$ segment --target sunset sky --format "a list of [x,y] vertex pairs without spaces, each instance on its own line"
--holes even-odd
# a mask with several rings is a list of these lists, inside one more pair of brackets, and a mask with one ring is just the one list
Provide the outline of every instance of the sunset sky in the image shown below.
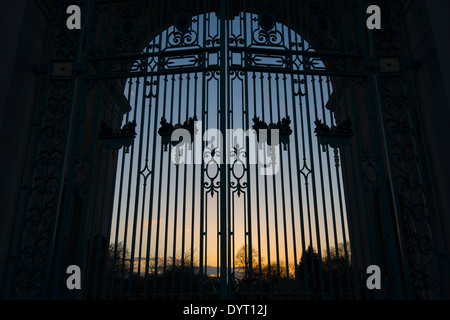
[[[252,245],[266,262],[298,263],[303,249],[311,244],[320,251],[335,247],[340,243],[349,240],[346,223],[344,197],[340,169],[335,167],[333,150],[322,151],[313,132],[316,118],[331,124],[331,112],[325,108],[332,89],[327,78],[320,76],[281,75],[249,71],[246,75],[230,76],[228,83],[229,128],[248,130],[246,114],[251,128],[254,115],[268,122],[275,122],[290,115],[293,132],[287,152],[277,148],[280,159],[280,171],[274,176],[260,175],[261,164],[250,166],[240,182],[250,185],[239,195],[231,186],[227,215],[229,223],[231,257],[251,238]],[[218,266],[218,213],[220,194],[208,193],[207,185],[202,186],[202,165],[181,165],[177,168],[171,161],[172,148],[163,153],[160,137],[157,133],[160,119],[164,116],[172,123],[181,123],[196,114],[205,127],[200,129],[202,133],[207,129],[218,128],[219,77],[202,73],[182,74],[131,79],[124,92],[133,108],[124,121],[137,120],[137,136],[130,154],[119,153],[111,242],[124,242],[134,257],[168,258],[179,257],[193,249],[196,266],[201,256],[207,266]],[[255,23],[248,14],[245,20],[236,18],[230,27],[230,33]],[[282,36],[300,42],[300,37],[278,23],[277,28]],[[203,183],[211,183],[207,175],[214,176],[218,166],[210,165],[205,168]],[[164,48],[174,28],[155,39]],[[200,253],[200,237],[201,215],[204,227],[203,250]],[[200,30],[205,21],[201,15],[194,24]],[[208,27],[216,24],[206,22],[209,34],[214,35],[218,31]],[[240,176],[243,170],[237,166],[234,173]],[[148,81],[156,81],[157,85],[145,86]],[[231,175],[228,185],[238,181]],[[146,97],[151,87],[154,97]],[[211,13],[210,21],[217,18]],[[298,95],[299,90],[307,94]],[[153,164],[154,172],[150,173]]]

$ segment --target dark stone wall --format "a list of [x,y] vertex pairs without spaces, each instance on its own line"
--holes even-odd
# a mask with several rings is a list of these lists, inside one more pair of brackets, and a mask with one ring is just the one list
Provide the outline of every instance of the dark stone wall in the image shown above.
[[441,219],[441,225],[445,230],[447,247],[450,242],[449,234],[450,230],[450,198],[448,194],[450,187],[450,143],[449,139],[450,109],[450,43],[449,38],[450,22],[449,18],[450,10],[450,1],[442,0],[427,1],[423,0],[407,1],[405,20],[411,60],[419,62],[419,67],[414,73],[420,108],[425,139],[429,158],[432,177],[437,195],[437,200],[440,217],[432,217],[436,220]]
[[21,185],[23,169],[26,164],[26,153],[34,108],[37,79],[36,68],[40,65],[44,48],[47,28],[46,7],[44,1],[39,1],[41,6],[37,6],[37,1],[23,0],[1,0],[0,5],[0,37],[3,43],[0,50],[0,143],[1,149],[0,156],[0,281],[3,281],[4,267],[9,260],[8,251],[10,236],[14,229],[15,210]]

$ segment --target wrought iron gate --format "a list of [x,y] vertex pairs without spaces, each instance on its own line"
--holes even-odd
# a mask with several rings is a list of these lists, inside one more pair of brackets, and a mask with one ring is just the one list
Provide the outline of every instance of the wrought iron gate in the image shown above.
[[[402,137],[404,147],[421,142],[412,125],[408,74],[397,40],[398,30],[390,30],[385,53],[379,37],[365,29],[365,1],[140,1],[81,1],[85,26],[82,31],[69,31],[65,27],[65,1],[60,2],[57,15],[60,25],[49,32],[48,70],[42,77],[36,114],[37,128],[30,147],[34,165],[26,175],[34,186],[24,192],[23,229],[14,269],[14,292],[10,293],[25,298],[62,297],[116,299],[304,298],[311,299],[347,299],[431,296],[443,293],[432,280],[441,277],[441,264],[425,249],[438,232],[415,228],[419,222],[411,218],[418,207],[425,212],[427,226],[431,230],[429,194],[421,189],[407,187],[399,180],[399,170],[422,186],[426,180],[417,148],[396,150],[394,138]],[[83,272],[83,290],[69,292],[65,287],[65,267],[78,264]],[[383,291],[370,291],[366,286],[366,268],[374,263],[383,269]],[[400,121],[413,136],[397,132]],[[385,5],[389,20],[393,4]],[[173,133],[187,134],[180,141]]]

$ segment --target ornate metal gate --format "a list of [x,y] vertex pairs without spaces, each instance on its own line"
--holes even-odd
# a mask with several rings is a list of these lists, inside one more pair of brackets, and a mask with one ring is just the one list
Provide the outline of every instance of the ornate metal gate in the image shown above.
[[[12,244],[15,255],[11,295],[29,298],[176,299],[244,298],[351,299],[403,297],[433,297],[446,294],[439,284],[444,269],[436,255],[441,240],[436,221],[431,221],[432,192],[426,188],[426,158],[419,157],[421,138],[413,122],[418,115],[413,104],[408,65],[401,45],[395,6],[388,1],[383,8],[385,29],[376,33],[365,29],[367,3],[360,1],[96,1],[61,1],[55,14],[58,25],[49,31],[49,47],[45,59],[35,117],[37,125],[29,144],[32,165],[24,172],[32,187],[23,191],[23,202],[17,207],[23,232]],[[65,29],[66,7],[78,3],[83,10],[84,30],[72,31]],[[74,264],[80,266],[83,275],[82,290],[69,291],[65,286],[66,267]],[[366,267],[377,264],[382,269],[383,290],[370,291],[366,285]]]

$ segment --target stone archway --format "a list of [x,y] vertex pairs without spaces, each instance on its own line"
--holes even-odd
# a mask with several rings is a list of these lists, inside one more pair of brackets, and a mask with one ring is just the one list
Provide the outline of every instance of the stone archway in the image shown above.
[[[298,19],[298,29],[314,32],[298,32],[317,49],[323,44],[322,59],[328,69],[339,68],[340,63],[360,73],[366,81],[356,83],[338,76],[333,79],[334,95],[329,103],[329,108],[335,108],[336,119],[340,123],[349,114],[357,128],[350,154],[341,153],[344,168],[357,164],[361,175],[357,181],[350,173],[346,178],[347,194],[363,200],[357,203],[349,195],[347,200],[354,208],[349,218],[354,226],[360,224],[361,250],[370,252],[368,260],[375,260],[386,272],[387,285],[385,296],[408,297],[420,296],[433,297],[439,291],[429,278],[440,278],[440,264],[436,259],[435,250],[429,250],[436,242],[432,239],[439,236],[430,220],[433,206],[425,186],[426,180],[413,124],[414,112],[405,75],[404,58],[396,40],[398,32],[392,28],[372,35],[361,28],[363,8],[357,1],[307,1],[291,3],[288,12]],[[54,54],[49,61],[53,68],[46,81],[48,94],[43,95],[41,120],[44,125],[41,133],[36,138],[38,149],[33,163],[39,164],[30,175],[33,187],[19,212],[23,213],[24,236],[18,237],[16,249],[19,258],[14,267],[16,292],[27,288],[25,298],[36,288],[29,284],[44,278],[44,288],[38,285],[38,295],[45,296],[52,291],[54,297],[59,290],[57,281],[49,282],[54,271],[58,275],[67,258],[64,253],[65,233],[60,230],[56,233],[51,227],[55,220],[61,222],[65,229],[70,229],[72,194],[63,194],[61,185],[67,184],[72,187],[71,192],[75,197],[85,197],[88,181],[82,177],[88,171],[92,172],[95,162],[83,157],[89,149],[83,137],[92,134],[83,128],[82,122],[91,123],[90,117],[95,104],[82,88],[83,81],[96,86],[93,80],[105,66],[102,61],[102,54],[108,53],[108,58],[118,63],[116,71],[127,72],[135,61],[129,56],[142,51],[143,39],[153,39],[153,25],[167,27],[182,17],[164,3],[157,11],[134,10],[133,6],[149,9],[147,1],[133,2],[97,5],[93,2],[85,2],[85,9],[106,10],[105,20],[89,15],[91,20],[101,25],[111,19],[113,27],[105,30],[101,27],[94,32],[75,34],[64,29],[63,10],[59,12],[61,27],[56,29]],[[119,99],[123,84],[118,80],[114,86],[100,86],[105,93],[103,104],[112,100],[112,111],[118,114],[115,123],[120,123],[120,111],[128,106]],[[254,13],[259,14],[267,8],[251,1],[241,2],[230,2],[232,17],[243,8],[254,7]],[[198,1],[198,7],[185,7],[177,13],[189,9],[196,15],[203,13],[202,8],[210,6]],[[342,60],[327,61],[326,57],[342,51],[346,53]],[[339,10],[343,12],[355,12],[354,16],[347,14],[348,20],[341,25]],[[281,15],[274,6],[275,21],[284,21],[286,16]],[[112,169],[107,169],[97,180],[107,179]],[[42,231],[39,242],[34,241],[37,236],[33,231],[36,227]],[[82,105],[85,98],[88,106],[83,110],[77,107],[76,98]],[[62,206],[69,209],[58,216],[56,211]],[[391,12],[390,4],[382,2],[386,12]],[[33,262],[24,267],[22,263],[30,258]],[[93,51],[86,52],[79,48],[84,45]],[[211,6],[208,11],[220,11],[217,7]],[[156,12],[166,12],[167,20]],[[103,31],[108,32],[108,37],[102,38]],[[114,53],[108,51],[115,48],[121,49]],[[342,26],[335,30],[329,25]],[[134,18],[134,25],[126,16]],[[352,60],[352,54],[361,55]],[[388,13],[384,19],[392,20]],[[179,5],[182,1],[168,3]],[[29,274],[22,277],[24,269]],[[154,12],[151,19],[147,13]],[[53,238],[57,234],[61,241]],[[338,37],[329,36],[336,32]],[[330,19],[329,12],[335,13]],[[354,30],[347,33],[341,30]]]

